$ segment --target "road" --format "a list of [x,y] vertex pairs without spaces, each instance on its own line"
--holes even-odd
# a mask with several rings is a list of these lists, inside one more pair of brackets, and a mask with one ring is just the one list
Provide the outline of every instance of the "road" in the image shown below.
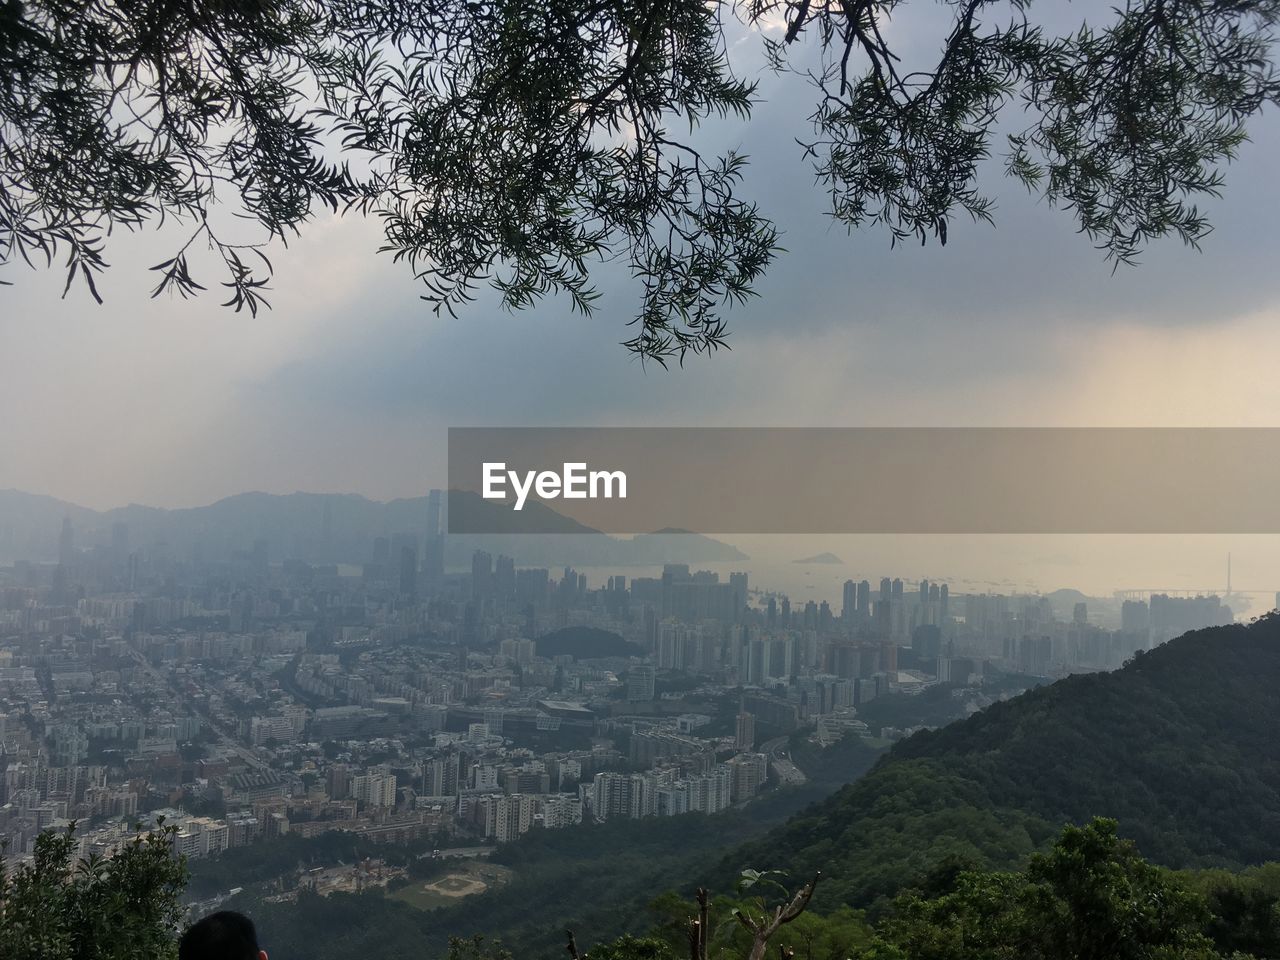
[[805,783],[808,778],[790,759],[786,754],[785,748],[787,741],[787,737],[778,737],[765,742],[760,749],[768,758],[771,765],[781,784],[788,785],[797,785]]
[[[193,707],[193,711],[218,737],[220,743],[224,748],[238,756],[254,769],[261,771],[270,770],[270,764],[242,745],[230,735],[220,723],[205,713]],[[168,678],[155,669],[139,650],[129,647],[129,653],[142,669],[158,682],[163,684],[181,701],[181,693],[170,683]]]

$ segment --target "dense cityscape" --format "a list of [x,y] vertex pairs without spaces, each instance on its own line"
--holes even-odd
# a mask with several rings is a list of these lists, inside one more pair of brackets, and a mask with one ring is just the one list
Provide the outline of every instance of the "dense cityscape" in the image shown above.
[[1280,377],[1280,298],[1273,227],[1280,204],[1280,0],[956,1],[665,0],[661,3],[9,0],[0,15],[0,960],[1280,960]]
[[1060,613],[1046,595],[952,594],[948,584],[890,578],[845,582],[838,610],[826,601],[796,604],[734,572],[729,577],[668,562],[659,576],[611,576],[597,584],[575,570],[520,566],[518,558],[475,550],[469,570],[447,569],[441,493],[431,493],[421,528],[372,538],[367,562],[355,568],[279,557],[259,538],[224,562],[177,555],[162,544],[134,543],[127,523],[80,530],[67,517],[57,533],[57,560],[18,561],[0,569],[0,825],[11,859],[29,856],[39,832],[76,822],[79,854],[110,853],[134,835],[136,824],[174,826],[174,853],[195,860],[288,834],[306,838],[337,830],[379,843],[466,848],[590,821],[724,811],[780,784],[803,782],[806,775],[787,758],[787,739],[798,731],[825,745],[851,733],[879,746],[913,733],[915,726],[868,725],[859,714],[874,699],[946,687],[960,717],[1032,684],[1078,672],[1107,670],[1187,630],[1231,622],[1233,612],[1216,596],[1123,599],[1118,629],[1099,625],[1082,599]]

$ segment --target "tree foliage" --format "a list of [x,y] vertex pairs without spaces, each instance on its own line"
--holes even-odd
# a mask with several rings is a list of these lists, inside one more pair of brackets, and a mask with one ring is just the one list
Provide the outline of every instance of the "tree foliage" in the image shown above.
[[[843,225],[884,224],[895,240],[945,238],[956,216],[990,219],[992,201],[977,187],[978,168],[994,151],[1000,117],[1014,117],[1004,150],[1009,173],[1076,217],[1082,230],[1119,262],[1131,262],[1148,240],[1170,234],[1197,245],[1211,229],[1196,200],[1215,195],[1253,115],[1279,95],[1271,44],[1279,0],[1125,0],[1107,22],[1056,35],[1034,20],[1031,0],[946,0],[951,22],[931,63],[909,68],[886,38],[886,25],[904,10],[904,0],[555,0],[533,5],[501,0],[10,0],[0,6],[0,262],[58,263],[96,298],[108,234],[174,220],[182,233],[170,257],[157,264],[155,294],[203,292],[208,256],[220,268],[227,306],[256,313],[264,304],[272,269],[263,245],[287,239],[321,208],[358,211],[381,221],[385,252],[409,266],[435,308],[452,312],[488,282],[507,308],[522,309],[553,293],[589,313],[600,295],[591,275],[604,261],[620,261],[636,283],[639,300],[628,350],[663,362],[725,343],[725,307],[746,300],[779,250],[779,232],[744,189],[745,156],[707,148],[694,131],[710,118],[748,119],[758,88],[736,74],[727,51],[736,30],[758,30],[774,68],[804,74],[816,87],[811,137],[800,146]],[[239,217],[260,231],[245,238]]]
[[[1119,838],[1114,820],[1096,819],[1081,827],[1066,826],[1046,853],[1034,855],[1021,872],[997,872],[955,863],[945,865],[896,897],[890,910],[872,927],[861,914],[843,907],[824,915],[806,909],[808,884],[796,893],[778,873],[750,870],[741,872],[751,894],[763,885],[768,891],[744,901],[713,899],[700,889],[693,903],[670,895],[660,905],[669,918],[644,937],[628,937],[594,946],[580,960],[723,960],[766,955],[761,946],[762,923],[715,923],[716,917],[791,918],[786,925],[777,924],[764,939],[780,958],[868,960],[1217,960],[1275,956],[1276,938],[1258,931],[1256,920],[1279,903],[1274,889],[1253,875],[1179,875],[1143,860],[1132,843]],[[1246,915],[1224,906],[1223,889],[1247,890],[1252,907]],[[576,943],[571,941],[570,953],[579,960]]]
[[882,948],[872,955],[930,960],[1030,960],[1213,960],[1221,955],[1206,931],[1211,914],[1204,900],[1172,874],[1143,860],[1131,843],[1117,837],[1115,821],[1096,820],[1083,827],[1067,826],[1051,850],[1033,857],[1023,873],[959,872],[946,891],[932,896],[911,892],[902,895],[878,933]]
[[1112,673],[1077,676],[1027,692],[939,730],[919,733],[896,744],[869,774],[782,827],[727,854],[713,880],[725,884],[741,862],[805,873],[821,868],[828,877],[816,896],[824,908],[836,902],[882,910],[896,893],[951,858],[983,866],[1015,867],[1051,842],[1063,822],[1085,823],[1095,816],[1115,817],[1121,834],[1135,841],[1144,855],[1170,867],[1240,867],[1280,858],[1280,746],[1268,732],[1276,701],[1269,679],[1280,666],[1280,616],[1270,615],[1253,624],[1211,628],[1175,639]]
[[33,858],[9,873],[0,858],[0,955],[9,960],[163,960],[176,957],[176,935],[182,912],[179,901],[186,882],[185,862],[174,858],[171,844],[173,828],[137,835],[114,855],[77,859],[73,824],[65,833],[43,832],[36,840]]

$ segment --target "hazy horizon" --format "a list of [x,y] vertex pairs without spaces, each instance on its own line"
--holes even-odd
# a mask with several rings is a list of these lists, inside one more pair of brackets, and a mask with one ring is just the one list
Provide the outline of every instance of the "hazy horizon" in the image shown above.
[[[1257,595],[1252,612],[1271,607],[1272,594],[1280,591],[1280,536],[1275,535],[971,534],[866,534],[800,535],[712,533],[707,536],[741,550],[750,559],[735,565],[764,572],[767,579],[752,585],[839,604],[839,584],[848,577],[877,579],[884,575],[931,579],[955,584],[961,592],[1047,592],[1072,588],[1093,597],[1109,597],[1118,590],[1227,591],[1227,555],[1231,555],[1233,591]],[[344,496],[354,491],[286,491],[243,490],[217,500],[258,492],[280,497],[296,493]],[[795,563],[799,560],[828,551],[843,561],[839,565]],[[826,584],[820,595],[804,596],[807,578]],[[693,566],[728,570],[734,562],[694,561]],[[197,509],[219,501],[161,509]],[[425,498],[427,489],[402,499]],[[607,564],[622,574],[627,566]],[[154,505],[136,502],[128,505],[150,507]]]

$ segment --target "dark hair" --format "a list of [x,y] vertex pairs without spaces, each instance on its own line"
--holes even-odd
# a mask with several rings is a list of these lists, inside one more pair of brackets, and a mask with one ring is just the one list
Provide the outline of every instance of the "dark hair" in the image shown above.
[[234,911],[220,911],[205,917],[193,925],[184,933],[179,942],[179,960],[257,960],[259,949],[255,926],[247,916]]

